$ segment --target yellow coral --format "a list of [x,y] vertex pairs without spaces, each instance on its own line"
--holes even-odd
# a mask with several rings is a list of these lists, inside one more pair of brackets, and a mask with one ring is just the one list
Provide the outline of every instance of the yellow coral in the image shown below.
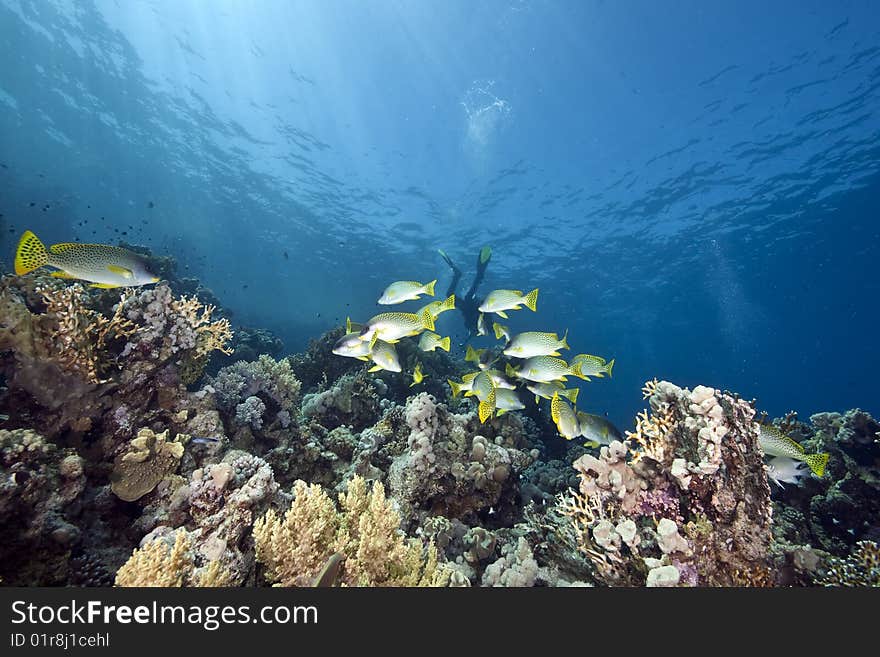
[[142,428],[130,443],[129,451],[116,458],[111,476],[111,489],[121,500],[134,501],[152,491],[161,480],[176,469],[184,451],[184,444],[190,437],[186,434],[178,434],[175,440],[168,440],[168,429],[158,435],[148,428]]
[[636,462],[646,457],[662,464],[666,464],[666,459],[672,455],[666,453],[670,442],[665,439],[666,434],[671,430],[675,423],[673,412],[668,403],[664,402],[659,407],[651,416],[645,409],[637,414],[636,427],[634,432],[626,431],[626,438],[637,446],[633,449],[632,462]]
[[431,543],[425,552],[420,541],[414,539],[406,540],[399,530],[400,518],[392,503],[386,499],[383,484],[376,482],[369,490],[364,479],[356,476],[349,484],[348,491],[339,495],[340,512],[319,486],[297,482],[294,488],[295,501],[282,520],[271,510],[255,524],[254,535],[258,561],[267,566],[267,578],[283,586],[305,586],[313,582],[333,553],[340,552],[344,558],[339,580],[350,586],[444,586],[448,584],[451,571],[438,563],[437,551]]
[[195,568],[192,553],[192,545],[186,530],[179,530],[176,535],[175,542],[170,549],[163,540],[156,540],[149,543],[142,548],[135,550],[127,562],[116,572],[115,585],[121,587],[172,587],[195,586],[201,587],[218,586],[228,586],[232,581],[232,574],[218,561],[211,561],[201,571]]

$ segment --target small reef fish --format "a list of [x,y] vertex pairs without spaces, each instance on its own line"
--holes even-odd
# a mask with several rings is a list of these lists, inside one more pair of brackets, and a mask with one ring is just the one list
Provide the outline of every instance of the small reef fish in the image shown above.
[[485,317],[484,313],[480,313],[478,316],[476,328],[476,334],[479,336],[483,336],[487,334],[487,331],[485,325]]
[[511,338],[510,329],[506,326],[504,326],[494,321],[492,326],[496,340],[500,340],[503,336],[508,343]]
[[503,351],[504,354],[513,357],[525,359],[535,356],[553,356],[557,358],[560,354],[559,349],[569,349],[567,342],[567,331],[560,340],[556,333],[540,332],[526,332],[518,334],[511,339]]
[[514,389],[496,388],[495,393],[496,397],[495,404],[497,415],[500,416],[509,411],[520,410],[526,407],[521,401]]
[[582,374],[579,363],[569,365],[565,360],[548,356],[535,356],[524,361],[519,369],[514,368],[508,363],[506,367],[506,375],[535,382],[566,381],[569,375],[589,380]]
[[579,423],[575,411],[559,395],[556,391],[551,400],[551,418],[556,425],[559,433],[569,441],[580,435]]
[[220,442],[220,439],[215,437],[209,437],[195,436],[190,438],[190,442],[196,444],[216,444]]
[[377,303],[383,305],[391,305],[401,303],[405,301],[418,299],[423,294],[430,296],[434,296],[434,287],[437,281],[436,279],[426,284],[414,281],[398,281],[391,284],[386,288]]
[[370,319],[361,330],[361,339],[370,341],[372,347],[373,341],[378,340],[393,343],[404,337],[416,335],[425,330],[435,330],[433,317],[427,310],[419,315],[413,313],[393,312],[379,314]]
[[578,354],[572,358],[571,363],[580,365],[581,373],[585,376],[594,376],[602,378],[606,374],[611,377],[615,359],[606,362],[604,358],[587,354]]
[[360,338],[360,332],[350,332],[338,339],[333,348],[332,353],[340,356],[356,358],[361,360],[368,361],[370,352],[370,344]]
[[91,283],[91,287],[109,289],[113,288],[139,286],[157,282],[159,278],[149,270],[147,262],[143,257],[124,248],[100,244],[62,243],[51,245],[48,250],[32,231],[25,231],[19,241],[15,256],[14,268],[17,275],[23,275],[46,265],[57,268],[51,275],[55,278],[84,280]]
[[412,375],[413,381],[409,387],[413,387],[419,384],[424,380],[425,376],[421,368],[421,363],[417,362]]
[[500,289],[490,292],[478,308],[479,311],[485,313],[494,313],[505,319],[509,317],[505,311],[512,310],[519,310],[523,304],[532,311],[536,311],[536,306],[538,294],[538,287],[525,295],[519,290],[514,290]]
[[615,440],[623,442],[623,436],[616,426],[604,417],[597,415],[578,411],[576,414],[581,437],[587,438],[587,442],[583,443],[585,447],[598,447],[601,445],[608,445]]
[[431,313],[435,321],[439,315],[446,311],[455,309],[455,295],[453,294],[443,301],[434,301],[427,304],[417,311],[417,314],[421,315],[426,310]]
[[802,461],[782,456],[778,456],[767,462],[767,468],[768,478],[778,485],[780,488],[784,488],[783,483],[791,483],[799,485],[801,477],[807,476],[809,469],[807,465]]
[[476,396],[479,401],[478,410],[478,414],[482,424],[494,413],[496,406],[496,390],[491,378],[486,372],[480,372],[474,377],[472,387],[464,396]]
[[538,403],[541,398],[546,399],[552,399],[554,393],[558,392],[559,396],[567,398],[572,404],[576,404],[580,388],[565,389],[564,384],[560,381],[553,381],[551,382],[533,382],[526,385],[526,388],[535,395],[535,402]]
[[432,352],[438,347],[448,352],[450,351],[450,337],[443,337],[431,331],[426,331],[421,334],[418,345],[420,350],[427,352]]
[[776,426],[767,424],[760,424],[759,442],[765,454],[772,456],[785,457],[805,462],[818,477],[822,477],[829,458],[829,453],[805,454],[804,448],[798,443],[781,432]]
[[381,340],[376,340],[370,351],[370,357],[375,365],[367,371],[374,372],[381,370],[395,372],[401,372],[402,370],[396,350],[391,343]]

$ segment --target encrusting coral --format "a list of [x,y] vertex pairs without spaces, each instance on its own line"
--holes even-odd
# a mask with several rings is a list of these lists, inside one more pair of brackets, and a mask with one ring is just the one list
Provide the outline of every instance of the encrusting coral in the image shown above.
[[168,440],[168,429],[158,435],[148,428],[142,428],[131,442],[129,450],[116,458],[111,479],[111,489],[121,499],[127,501],[137,500],[153,490],[162,479],[176,470],[184,451],[184,444],[190,437],[186,435],[179,435],[173,440]]
[[383,485],[377,481],[370,489],[362,478],[356,476],[349,483],[347,492],[339,494],[339,511],[320,486],[299,481],[294,486],[294,502],[282,519],[272,510],[255,523],[253,531],[258,561],[265,565],[267,578],[283,586],[306,586],[316,578],[329,558],[338,551],[343,557],[339,581],[350,586],[443,586],[447,584],[451,573],[438,563],[436,547],[431,543],[426,547],[417,539],[405,539],[399,528],[400,518],[391,502],[386,499]]

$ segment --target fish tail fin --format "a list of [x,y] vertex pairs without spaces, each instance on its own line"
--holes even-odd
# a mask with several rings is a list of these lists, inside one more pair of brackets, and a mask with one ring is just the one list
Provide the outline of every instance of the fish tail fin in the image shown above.
[[583,446],[589,448],[598,448],[600,445],[600,443],[596,441],[588,441],[583,443]]
[[421,315],[421,320],[423,328],[428,330],[433,331],[435,327],[434,322],[433,316],[427,308]]
[[536,311],[536,307],[538,296],[539,289],[535,288],[524,297],[524,302],[527,307],[534,312]]
[[495,409],[496,403],[496,395],[494,389],[490,391],[485,400],[479,403],[478,410],[480,422],[483,423],[491,416]]
[[568,346],[567,339],[568,329],[566,329],[564,334],[560,342],[559,348],[566,349],[570,349],[569,344]]
[[506,363],[505,368],[505,372],[507,376],[515,378],[518,378],[517,371],[518,370],[514,369],[510,363]]
[[444,300],[439,309],[442,311],[451,310],[455,309],[455,294],[451,294],[446,300]]
[[466,352],[464,360],[467,362],[475,362],[478,360],[478,356],[477,352],[473,349],[471,345],[466,345]]
[[610,378],[612,375],[612,371],[615,361],[614,357],[605,365],[604,370],[608,375]]
[[427,295],[431,296],[435,295],[434,291],[434,287],[438,279],[433,279],[435,280],[431,281],[424,286],[424,290]]
[[494,334],[496,339],[501,339],[501,338],[504,334],[504,332],[500,325],[496,322],[493,322],[493,328]]
[[805,458],[807,464],[815,475],[821,478],[824,474],[829,457],[829,453],[808,454]]
[[560,395],[564,396],[570,400],[572,404],[577,404],[577,399],[581,388],[574,388],[572,389],[568,389],[563,391]]
[[49,258],[49,254],[45,246],[33,232],[27,230],[22,235],[17,246],[14,263],[14,267],[16,275],[24,275],[41,267],[48,264]]
[[451,388],[453,398],[458,397],[461,392],[461,384],[456,382],[451,379],[446,379]]
[[438,346],[442,349],[448,352],[450,351],[451,341],[450,337],[448,336],[441,339],[439,342]]

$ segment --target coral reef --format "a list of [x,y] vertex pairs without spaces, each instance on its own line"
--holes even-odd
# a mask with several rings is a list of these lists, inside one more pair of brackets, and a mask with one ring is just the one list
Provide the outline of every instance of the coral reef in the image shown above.
[[[235,331],[209,295],[196,300],[197,281],[185,279],[135,290],[97,290],[37,273],[0,278],[0,416],[7,417],[0,432],[0,520],[5,540],[0,548],[0,577],[5,584],[101,586],[416,586],[557,586],[876,585],[880,506],[880,425],[864,411],[817,414],[804,424],[793,414],[775,423],[808,450],[830,453],[826,474],[770,491],[753,405],[733,394],[702,386],[690,390],[654,380],[645,385],[648,407],[625,438],[594,450],[560,439],[544,404],[494,416],[481,423],[471,399],[452,398],[446,378],[460,379],[466,367],[444,352],[421,353],[412,339],[396,345],[404,372],[369,372],[369,364],[331,354],[341,328],[316,339],[305,353],[285,355],[279,339],[259,329]],[[416,362],[427,377],[412,387]],[[173,261],[158,262],[173,277]]]
[[645,391],[651,410],[640,415],[634,432],[627,435],[636,448],[632,449],[618,441],[602,447],[599,458],[586,454],[574,463],[580,477],[579,491],[561,496],[559,512],[570,518],[582,552],[592,561],[594,579],[608,585],[693,586],[743,585],[770,577],[771,512],[770,495],[752,405],[730,395],[700,385],[691,391],[666,382],[649,382]]

